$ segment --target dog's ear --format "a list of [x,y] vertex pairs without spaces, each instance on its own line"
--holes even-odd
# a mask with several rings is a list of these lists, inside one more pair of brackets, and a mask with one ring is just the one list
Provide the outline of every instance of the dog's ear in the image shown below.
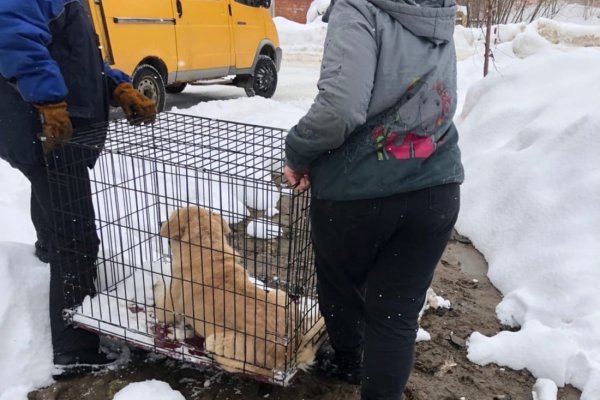
[[179,209],[171,213],[169,220],[163,223],[160,231],[160,235],[164,237],[169,238],[173,240],[181,240],[186,230],[188,223],[188,214],[187,209]]

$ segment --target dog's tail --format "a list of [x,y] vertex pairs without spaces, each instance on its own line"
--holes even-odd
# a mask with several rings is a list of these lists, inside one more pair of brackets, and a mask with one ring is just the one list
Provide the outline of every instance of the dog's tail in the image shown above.
[[324,319],[322,318],[315,319],[312,327],[309,331],[305,333],[297,351],[296,362],[297,368],[304,371],[308,371],[315,363],[315,358],[318,347],[315,343],[314,339],[319,336],[319,332],[322,332],[324,328]]
[[299,349],[297,353],[297,368],[301,370],[306,372],[310,370],[310,368],[314,365],[315,361],[316,349],[312,343],[308,343],[305,347]]

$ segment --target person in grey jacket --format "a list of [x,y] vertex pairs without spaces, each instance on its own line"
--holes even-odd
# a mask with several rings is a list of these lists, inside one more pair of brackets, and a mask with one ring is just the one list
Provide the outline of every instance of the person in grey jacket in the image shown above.
[[460,204],[460,184],[464,179],[458,144],[458,134],[453,122],[456,106],[456,61],[453,37],[456,6],[454,0],[337,0],[331,11],[317,96],[309,111],[290,131],[286,139],[286,164],[284,172],[288,182],[298,190],[312,189],[311,215],[312,235],[316,258],[319,302],[334,353],[329,365],[332,374],[351,383],[362,384],[362,400],[397,400],[401,397],[413,366],[418,317],[436,266],[448,241],[458,215]]

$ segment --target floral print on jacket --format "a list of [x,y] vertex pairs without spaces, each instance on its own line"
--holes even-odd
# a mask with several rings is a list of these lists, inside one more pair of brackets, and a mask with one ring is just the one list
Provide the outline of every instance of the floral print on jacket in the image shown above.
[[435,83],[427,90],[421,90],[426,83],[417,78],[409,87],[401,100],[397,109],[383,118],[382,123],[375,126],[371,132],[371,137],[376,148],[378,161],[393,158],[399,160],[415,158],[428,158],[434,153],[440,143],[435,134],[446,121],[452,110],[452,97],[442,82]]

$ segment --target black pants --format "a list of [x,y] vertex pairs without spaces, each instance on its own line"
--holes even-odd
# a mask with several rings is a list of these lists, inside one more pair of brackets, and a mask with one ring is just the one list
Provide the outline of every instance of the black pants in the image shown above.
[[460,192],[458,184],[450,184],[379,199],[337,202],[314,199],[311,206],[311,219],[316,261],[320,310],[325,319],[332,346],[337,351],[363,353],[362,400],[400,400],[413,366],[416,334],[418,329],[418,315],[422,307],[437,264],[448,241],[460,208]]
[[[94,293],[95,262],[98,250],[99,241],[97,236],[88,170],[88,166],[93,165],[97,157],[97,151],[91,152],[73,147],[59,149],[48,156],[46,167],[40,143],[35,137],[42,131],[38,114],[34,108],[24,102],[15,94],[14,102],[0,104],[0,157],[24,174],[31,183],[31,217],[39,240],[47,246],[51,257],[50,266],[50,316],[53,348],[55,353],[63,353],[99,347],[97,335],[65,325],[63,318],[63,310],[80,304],[86,295]],[[90,126],[89,121],[72,119],[75,131]],[[6,96],[12,88],[0,86]]]
[[[87,166],[78,160],[70,160],[70,165],[60,167],[59,172],[50,165],[47,171],[45,166],[28,166],[20,169],[31,183],[32,193],[31,204],[32,218],[39,240],[44,240],[50,255],[50,316],[53,348],[55,353],[65,353],[98,347],[98,339],[97,335],[65,325],[63,317],[63,310],[81,304],[86,295],[94,295],[95,264],[99,241],[97,236]],[[62,155],[69,152],[60,150],[54,153]],[[48,170],[51,176],[49,184]]]

